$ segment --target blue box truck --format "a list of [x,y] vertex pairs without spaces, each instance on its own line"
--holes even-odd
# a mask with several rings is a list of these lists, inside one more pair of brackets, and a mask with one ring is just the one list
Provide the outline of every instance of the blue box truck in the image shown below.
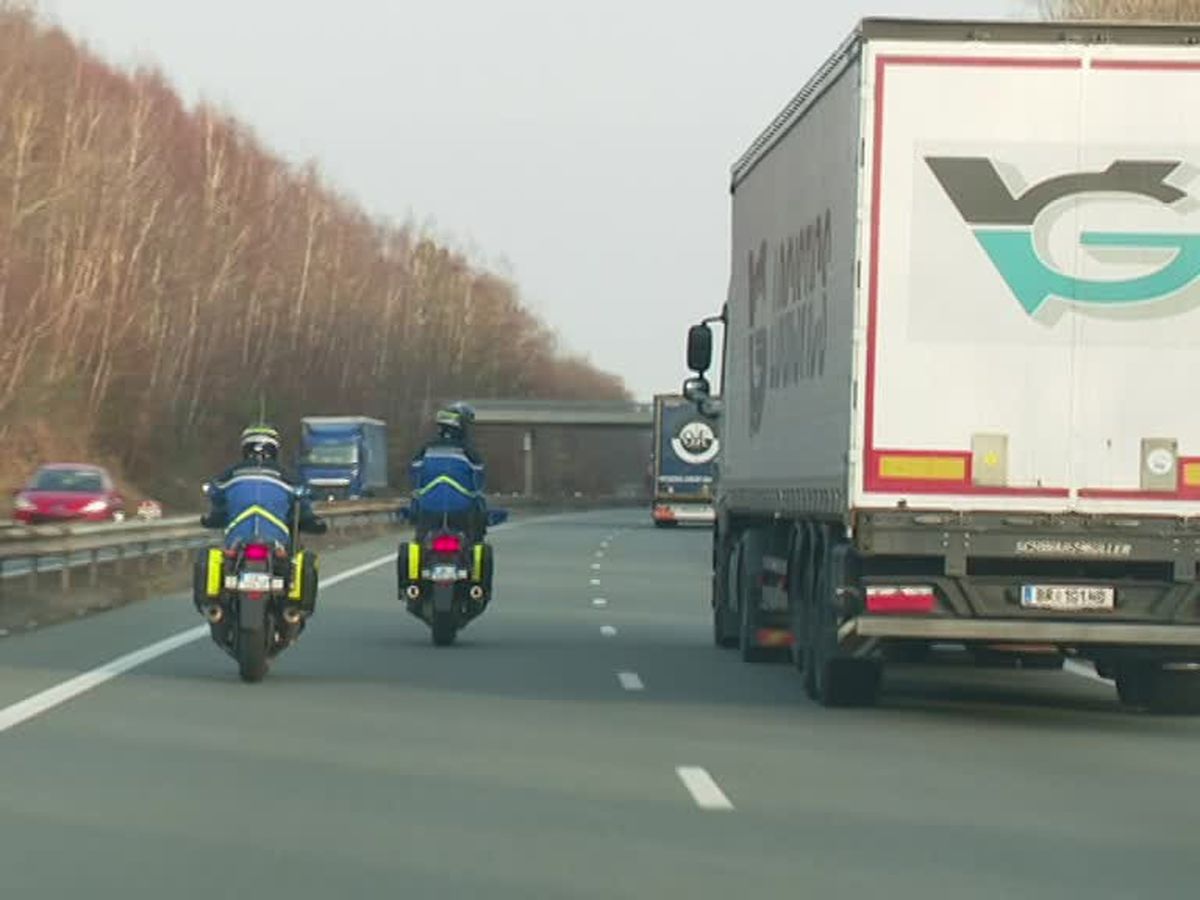
[[653,446],[652,472],[654,497],[652,515],[656,526],[664,527],[686,522],[710,524],[714,521],[713,489],[720,446],[716,421],[702,417],[691,402],[678,395],[660,395],[655,397],[655,436]]
[[388,486],[388,471],[386,425],[383,421],[366,417],[340,416],[336,417],[309,417],[301,420],[301,443],[298,469],[300,478],[312,491],[314,498],[331,500],[370,497],[385,491]]

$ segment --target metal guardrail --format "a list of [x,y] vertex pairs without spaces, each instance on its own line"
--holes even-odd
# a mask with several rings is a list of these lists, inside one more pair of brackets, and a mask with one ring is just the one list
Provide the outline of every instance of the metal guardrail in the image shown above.
[[[0,529],[0,595],[4,590],[5,582],[24,575],[35,587],[40,574],[57,571],[63,591],[71,590],[74,569],[87,568],[89,584],[97,584],[100,565],[111,565],[119,574],[126,564],[136,561],[144,572],[148,571],[150,559],[159,555],[164,569],[169,566],[172,555],[212,542],[218,533],[200,526],[198,514],[150,521],[61,526],[12,526]],[[315,504],[316,511],[329,523],[331,530],[342,530],[399,520],[400,500]]]

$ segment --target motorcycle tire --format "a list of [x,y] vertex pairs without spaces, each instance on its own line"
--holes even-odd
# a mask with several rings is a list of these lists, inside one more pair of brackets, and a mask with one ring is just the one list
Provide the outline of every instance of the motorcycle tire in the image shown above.
[[431,627],[433,644],[440,647],[448,646],[454,642],[457,631],[457,627],[453,612],[434,612]]
[[265,633],[254,629],[241,629],[238,635],[237,656],[240,678],[247,683],[256,683],[261,682],[267,673],[268,659]]

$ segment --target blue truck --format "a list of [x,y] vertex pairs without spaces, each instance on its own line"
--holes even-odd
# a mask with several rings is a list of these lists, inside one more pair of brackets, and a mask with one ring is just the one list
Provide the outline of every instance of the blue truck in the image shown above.
[[339,416],[335,417],[309,417],[301,420],[301,441],[298,467],[300,480],[311,489],[314,497],[328,500],[351,499],[374,496],[388,488],[388,470],[386,424],[382,421],[365,417]]
[[691,402],[678,395],[659,395],[655,398],[655,433],[652,464],[653,496],[652,518],[657,526],[664,527],[684,523],[711,524],[714,520],[713,489],[720,446],[716,421],[702,417]]

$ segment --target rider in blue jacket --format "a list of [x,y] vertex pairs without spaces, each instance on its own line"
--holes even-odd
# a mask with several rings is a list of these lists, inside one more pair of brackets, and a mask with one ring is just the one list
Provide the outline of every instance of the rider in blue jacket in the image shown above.
[[292,549],[291,524],[297,514],[300,531],[316,534],[324,534],[328,527],[314,512],[308,499],[284,473],[278,461],[280,443],[278,431],[269,425],[257,425],[245,429],[241,436],[242,461],[229,468],[209,485],[210,513],[201,519],[205,528],[224,528],[226,545],[255,538],[277,542]]
[[471,444],[469,428],[474,418],[473,410],[466,404],[458,403],[438,411],[436,419],[437,436],[417,453],[411,464],[414,520],[417,540],[422,540],[430,529],[445,525],[463,529],[471,543],[481,543],[486,533],[487,509],[484,496],[485,482],[485,465]]

